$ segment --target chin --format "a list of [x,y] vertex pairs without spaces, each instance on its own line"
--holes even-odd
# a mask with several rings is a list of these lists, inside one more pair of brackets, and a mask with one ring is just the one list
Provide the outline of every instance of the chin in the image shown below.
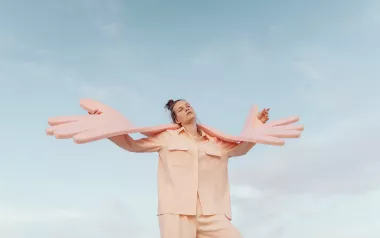
[[187,122],[191,122],[196,120],[196,116],[192,114],[188,116],[187,121]]

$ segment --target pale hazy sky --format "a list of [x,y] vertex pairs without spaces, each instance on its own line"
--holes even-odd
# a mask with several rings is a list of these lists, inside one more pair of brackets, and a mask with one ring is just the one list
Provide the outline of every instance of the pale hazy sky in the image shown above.
[[85,97],[97,99],[119,110],[135,124],[145,126],[170,122],[164,106],[169,98],[185,98],[193,104],[202,122],[228,133],[239,134],[251,104],[271,108],[271,119],[299,115],[305,127],[302,139],[288,141],[285,147],[257,145],[248,155],[230,160],[230,170],[234,223],[246,238],[380,238],[380,155],[377,147],[380,130],[379,121],[380,57],[380,3],[374,0],[290,1],[209,1],[33,0],[0,0],[0,89],[2,142],[0,160],[0,238],[159,238],[156,210],[157,204],[156,188],[157,154],[133,154],[122,150],[106,140],[80,146],[69,140],[57,140],[44,134],[48,117],[86,113],[79,107],[79,99]]

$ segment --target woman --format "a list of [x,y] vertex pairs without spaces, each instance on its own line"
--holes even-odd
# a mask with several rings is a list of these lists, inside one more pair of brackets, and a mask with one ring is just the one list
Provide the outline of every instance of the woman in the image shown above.
[[[135,140],[127,134],[108,138],[120,147],[131,152],[159,152],[158,175],[158,214],[161,238],[238,238],[242,237],[235,227],[231,223],[230,193],[227,170],[228,158],[245,155],[255,144],[250,142],[234,143],[227,143],[210,136],[197,127],[195,111],[187,101],[181,100],[169,100],[165,107],[170,111],[173,123],[180,125],[180,129],[168,129],[154,136]],[[268,119],[268,108],[259,113],[258,117],[264,124]],[[101,114],[97,110],[95,114]]]

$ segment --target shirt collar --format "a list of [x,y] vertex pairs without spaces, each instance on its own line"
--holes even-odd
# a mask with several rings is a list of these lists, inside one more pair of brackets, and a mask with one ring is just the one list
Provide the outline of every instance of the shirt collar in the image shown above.
[[[199,129],[201,133],[200,139],[201,138],[203,138],[210,139],[209,135],[206,134],[203,130]],[[186,129],[183,127],[181,127],[177,130],[178,134],[179,134],[183,132],[187,133]]]

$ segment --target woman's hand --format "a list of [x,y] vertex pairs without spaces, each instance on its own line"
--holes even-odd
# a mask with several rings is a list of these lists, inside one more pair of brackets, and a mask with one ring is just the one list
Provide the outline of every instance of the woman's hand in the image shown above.
[[268,108],[264,108],[260,113],[259,111],[257,118],[258,116],[258,118],[262,123],[266,123],[269,119],[269,117],[268,113],[270,109]]
[[88,114],[93,115],[100,115],[102,112],[98,110],[96,110],[96,111],[92,113],[88,112]]

